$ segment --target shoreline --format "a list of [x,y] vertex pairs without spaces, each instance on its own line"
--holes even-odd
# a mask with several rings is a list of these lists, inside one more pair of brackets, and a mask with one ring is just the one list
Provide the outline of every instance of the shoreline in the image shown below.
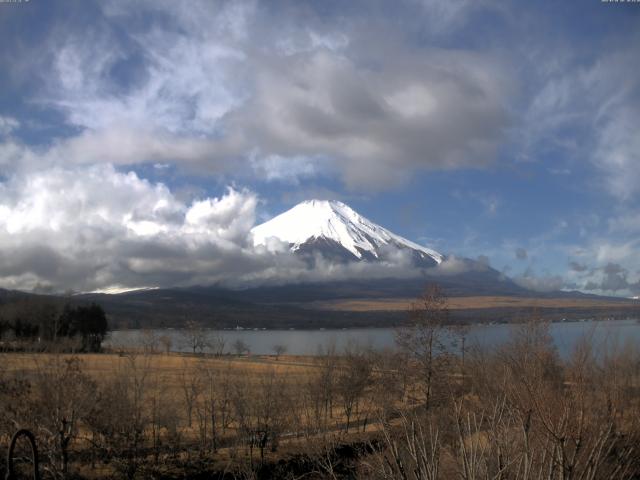
[[[258,332],[320,332],[370,330],[386,330],[406,327],[411,325],[400,324],[388,325],[358,325],[338,327],[338,326],[321,327],[313,326],[306,327],[302,326],[294,327],[244,327],[240,328],[226,327],[218,328],[204,325],[200,328],[205,331],[227,333]],[[459,325],[474,327],[504,325],[520,325],[528,323],[528,321],[540,321],[552,324],[596,322],[620,322],[631,321],[640,322],[640,314],[636,316],[593,316],[582,318],[552,318],[526,319],[510,321],[491,321],[463,322],[459,323],[453,322],[445,324],[442,327],[461,326]],[[167,327],[157,326],[145,327],[116,328],[108,332],[149,331],[184,331],[188,327],[176,326]]]

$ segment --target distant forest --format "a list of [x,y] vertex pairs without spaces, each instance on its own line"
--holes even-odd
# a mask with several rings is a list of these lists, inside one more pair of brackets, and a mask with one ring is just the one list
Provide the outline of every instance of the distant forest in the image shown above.
[[33,348],[40,344],[44,348],[53,344],[65,350],[85,352],[98,352],[109,328],[106,314],[102,307],[96,303],[80,304],[74,304],[64,299],[53,297],[24,296],[0,303],[0,340],[4,349],[22,348],[27,342]]

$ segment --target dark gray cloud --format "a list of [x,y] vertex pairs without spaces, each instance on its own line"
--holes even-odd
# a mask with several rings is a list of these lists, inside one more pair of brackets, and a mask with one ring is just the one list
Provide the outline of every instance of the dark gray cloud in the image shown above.
[[[37,165],[66,164],[177,162],[189,169],[211,173],[252,171],[264,179],[294,183],[298,179],[330,172],[357,189],[387,189],[405,181],[417,170],[450,169],[485,166],[491,164],[511,122],[506,97],[514,87],[511,74],[498,55],[473,49],[437,47],[415,49],[411,33],[386,21],[392,12],[383,4],[368,10],[367,21],[362,23],[360,9],[345,9],[339,28],[312,7],[280,5],[277,16],[253,1],[218,4],[194,1],[188,8],[169,2],[109,3],[91,25],[75,25],[49,32],[49,54],[40,61],[21,66],[42,84],[33,94],[39,103],[61,112],[77,133],[53,143],[51,150],[35,152],[28,148],[18,154]],[[408,2],[397,6],[417,33],[425,23],[457,25],[469,12],[487,7],[485,3],[463,4],[455,9],[422,6]],[[134,29],[112,28],[114,23]],[[137,22],[142,13],[149,22]]]
[[588,270],[588,266],[586,264],[582,264],[575,261],[570,261],[569,264],[571,271],[578,272],[584,272]]
[[541,292],[545,292],[560,291],[566,287],[566,283],[563,277],[559,275],[536,275],[531,269],[527,269],[522,275],[513,277],[511,278],[519,285],[530,290]]
[[515,250],[515,255],[516,259],[521,260],[526,260],[528,257],[528,253],[526,249],[520,247]]
[[628,271],[618,264],[609,262],[604,268],[603,266],[603,270],[606,275],[617,275],[622,274],[627,275]]
[[341,172],[344,180],[352,186],[387,187],[405,180],[413,169],[445,169],[487,165],[493,160],[496,148],[508,123],[506,110],[498,86],[507,83],[500,67],[492,58],[480,58],[473,54],[435,50],[413,55],[399,51],[374,70],[360,64],[349,56],[349,52],[323,51],[304,53],[268,60],[257,74],[257,89],[251,100],[228,116],[228,122],[234,132],[244,132],[245,137],[235,143],[245,149],[247,137],[258,142],[257,146],[264,155],[275,154],[286,158],[300,153],[308,156],[322,154],[335,161],[330,166]]
[[640,281],[634,281],[629,279],[629,270],[616,263],[610,262],[595,271],[600,274],[599,278],[590,280],[585,284],[585,290],[598,291],[609,293],[630,292],[636,295],[640,290]]
[[429,269],[429,274],[436,276],[453,276],[471,272],[482,272],[487,271],[490,267],[488,257],[481,257],[477,260],[468,259],[468,258],[457,257],[454,255],[449,255],[438,265]]

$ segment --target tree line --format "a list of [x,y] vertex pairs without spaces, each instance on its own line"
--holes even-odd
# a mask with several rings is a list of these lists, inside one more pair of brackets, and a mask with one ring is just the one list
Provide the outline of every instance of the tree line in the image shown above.
[[98,352],[109,328],[107,317],[101,306],[94,303],[86,304],[74,304],[68,301],[31,297],[14,300],[0,305],[0,341],[8,348],[14,347],[22,349],[27,348],[37,348],[38,344],[45,346],[54,345],[83,352]]

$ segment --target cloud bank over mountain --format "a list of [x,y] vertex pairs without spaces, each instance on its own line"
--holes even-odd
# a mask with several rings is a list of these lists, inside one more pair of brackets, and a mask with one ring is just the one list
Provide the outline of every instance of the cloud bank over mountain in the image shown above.
[[59,292],[68,289],[81,291],[219,284],[233,286],[358,278],[408,278],[420,275],[407,252],[392,251],[379,263],[337,263],[317,255],[312,265],[290,252],[287,243],[278,248],[254,247],[250,229],[255,225],[258,199],[255,193],[230,187],[221,197],[197,199],[187,203],[177,198],[167,186],[142,179],[132,172],[121,173],[109,165],[70,170],[61,168],[14,177],[2,184],[0,194],[3,201],[0,207],[0,284],[5,287],[28,290]]

